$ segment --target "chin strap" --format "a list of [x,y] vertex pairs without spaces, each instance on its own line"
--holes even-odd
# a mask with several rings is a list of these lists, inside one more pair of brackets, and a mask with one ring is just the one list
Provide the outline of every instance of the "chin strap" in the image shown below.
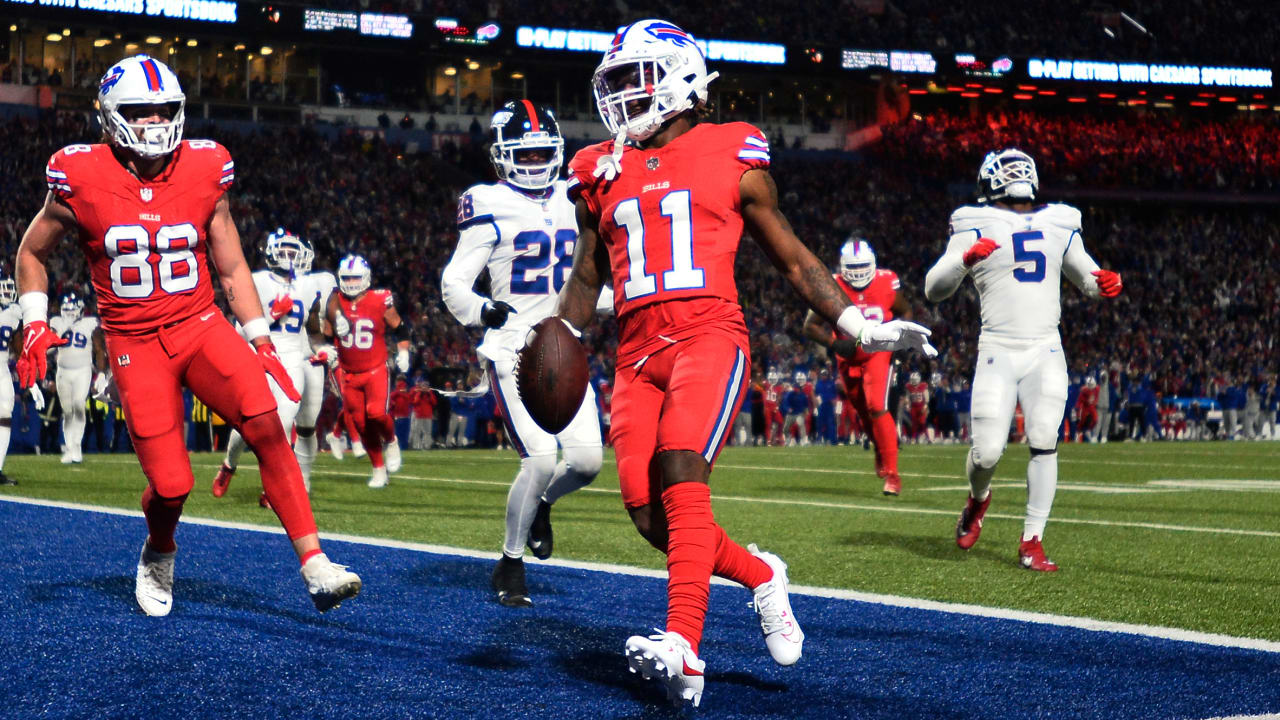
[[627,132],[625,127],[620,127],[614,139],[613,149],[611,154],[599,157],[593,176],[597,178],[603,177],[605,181],[611,181],[618,177],[622,171],[621,160],[624,150]]

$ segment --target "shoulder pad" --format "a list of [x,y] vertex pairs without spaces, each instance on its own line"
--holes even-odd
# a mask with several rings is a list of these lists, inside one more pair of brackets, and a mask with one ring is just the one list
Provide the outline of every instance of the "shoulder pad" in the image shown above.
[[234,163],[228,150],[217,141],[205,139],[191,139],[182,141],[181,149],[188,158],[188,162],[194,162],[199,164],[202,174],[206,166],[209,173],[215,177],[219,189],[224,191],[232,186],[234,179]]
[[1056,226],[1072,231],[1081,230],[1082,213],[1074,206],[1058,203],[1045,205],[1038,213],[1041,217]]
[[51,156],[46,167],[46,181],[49,191],[65,199],[73,197],[75,193],[76,180],[94,176],[93,170],[83,166],[87,163],[91,163],[99,148],[104,146],[85,144],[73,144],[63,148]]
[[566,190],[570,201],[575,202],[580,193],[596,184],[598,180],[594,174],[599,157],[612,152],[612,141],[605,141],[580,149],[571,159],[568,166],[568,178],[566,184]]
[[457,200],[457,229],[462,230],[475,225],[491,222],[494,220],[490,195],[493,186],[485,184],[476,184],[467,189]]
[[974,230],[997,217],[996,213],[1002,212],[996,209],[984,206],[966,205],[958,208],[952,213],[950,222],[951,234],[955,234]]
[[384,305],[387,307],[393,307],[393,293],[389,290],[380,290],[384,295]]
[[751,168],[767,168],[770,164],[770,146],[764,133],[752,124],[744,122],[733,122],[714,126],[718,146],[721,141],[736,155],[736,159]]

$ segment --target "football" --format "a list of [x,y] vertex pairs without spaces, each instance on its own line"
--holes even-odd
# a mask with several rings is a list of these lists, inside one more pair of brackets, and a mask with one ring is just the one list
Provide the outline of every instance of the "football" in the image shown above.
[[563,430],[578,412],[584,397],[588,380],[587,355],[581,343],[558,317],[548,317],[533,327],[527,343],[520,353],[516,367],[518,393],[523,404],[538,425],[549,433],[556,434]]

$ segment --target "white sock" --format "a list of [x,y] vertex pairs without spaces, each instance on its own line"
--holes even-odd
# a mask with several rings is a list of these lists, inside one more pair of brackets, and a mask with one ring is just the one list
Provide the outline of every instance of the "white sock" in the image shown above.
[[523,556],[530,529],[537,511],[541,496],[546,489],[556,468],[554,455],[526,458],[522,460],[521,469],[514,479],[508,495],[506,514],[503,550],[508,557],[519,558]]
[[309,436],[298,435],[294,447],[295,453],[304,481],[309,482],[312,468],[318,445],[318,439],[313,431]]
[[1052,453],[1033,455],[1028,465],[1028,496],[1023,535],[1024,540],[1043,536],[1056,491],[1058,464],[1057,453]]
[[238,461],[247,444],[239,432],[234,429],[230,434],[228,441],[226,454],[224,459],[224,463],[233,470],[238,466]]
[[2,471],[9,447],[11,433],[10,418],[5,418],[5,424],[0,426],[0,471]]
[[82,443],[86,422],[84,411],[77,412],[73,410],[64,414],[63,423],[63,431],[65,444],[68,452],[73,454],[81,452]]
[[990,492],[989,487],[996,468],[982,468],[974,463],[972,448],[966,456],[966,473],[971,489],[971,496],[979,502],[985,501]]

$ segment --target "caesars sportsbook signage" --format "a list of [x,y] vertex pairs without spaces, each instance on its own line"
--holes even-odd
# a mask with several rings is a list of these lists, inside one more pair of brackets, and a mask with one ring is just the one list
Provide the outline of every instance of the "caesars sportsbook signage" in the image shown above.
[[235,23],[237,19],[237,3],[229,0],[0,0],[0,6],[11,6],[58,10],[74,10],[144,17],[224,23]]

